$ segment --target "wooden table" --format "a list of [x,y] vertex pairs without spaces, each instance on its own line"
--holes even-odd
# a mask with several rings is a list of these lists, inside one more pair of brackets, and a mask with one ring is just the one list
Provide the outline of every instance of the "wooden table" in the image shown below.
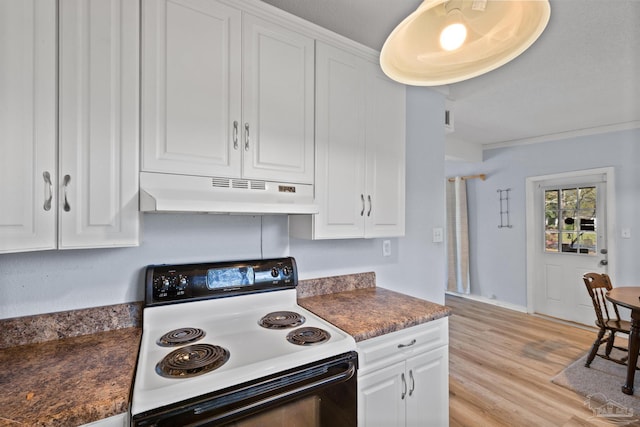
[[624,307],[631,309],[631,325],[628,344],[628,354],[626,382],[622,387],[622,392],[629,395],[633,395],[634,391],[634,378],[638,356],[638,352],[640,348],[640,287],[616,287],[607,293],[606,298],[610,301]]

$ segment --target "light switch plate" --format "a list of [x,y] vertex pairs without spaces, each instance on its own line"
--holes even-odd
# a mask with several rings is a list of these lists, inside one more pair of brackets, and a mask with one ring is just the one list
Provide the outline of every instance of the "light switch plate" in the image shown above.
[[432,229],[433,235],[432,241],[435,243],[439,243],[443,242],[443,234],[444,232],[442,227],[436,227]]

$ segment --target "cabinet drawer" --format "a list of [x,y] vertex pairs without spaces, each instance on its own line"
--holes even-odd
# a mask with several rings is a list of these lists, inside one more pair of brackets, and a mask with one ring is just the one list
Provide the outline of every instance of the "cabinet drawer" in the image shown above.
[[448,344],[448,318],[444,317],[433,321],[367,340],[358,343],[359,365],[359,375],[375,370],[420,353],[426,352]]

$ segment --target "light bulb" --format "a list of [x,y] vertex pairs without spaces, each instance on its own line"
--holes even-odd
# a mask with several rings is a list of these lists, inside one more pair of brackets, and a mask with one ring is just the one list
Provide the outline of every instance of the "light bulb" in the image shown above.
[[440,35],[440,44],[443,49],[447,51],[452,51],[458,49],[464,42],[466,38],[467,34],[467,30],[465,25],[461,23],[454,23],[449,25],[443,29]]

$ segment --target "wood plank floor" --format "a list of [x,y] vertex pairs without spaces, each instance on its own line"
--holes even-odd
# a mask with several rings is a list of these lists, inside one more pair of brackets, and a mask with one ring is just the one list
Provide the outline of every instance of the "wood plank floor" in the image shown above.
[[591,331],[552,320],[453,296],[446,295],[446,304],[454,312],[450,318],[450,427],[464,426],[517,427],[534,426],[598,426],[609,425],[600,417],[596,417],[584,403],[584,397],[564,388],[551,383],[550,379],[572,362],[587,352],[595,338],[595,329]]

